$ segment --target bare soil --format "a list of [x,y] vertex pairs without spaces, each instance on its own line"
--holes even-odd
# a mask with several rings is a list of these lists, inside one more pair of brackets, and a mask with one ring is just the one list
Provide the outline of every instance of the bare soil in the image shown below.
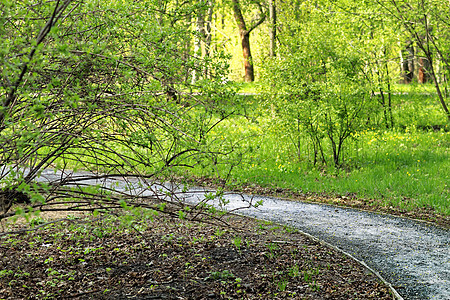
[[33,231],[0,236],[0,299],[392,299],[389,289],[381,283],[378,278],[353,260],[338,252],[308,238],[293,229],[238,216],[228,217],[224,226],[183,220],[160,214],[139,220],[131,218],[108,218],[78,217],[40,227]]

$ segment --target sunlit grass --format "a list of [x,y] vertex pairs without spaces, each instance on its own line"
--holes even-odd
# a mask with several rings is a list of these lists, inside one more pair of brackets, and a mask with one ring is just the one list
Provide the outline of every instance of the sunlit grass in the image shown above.
[[239,83],[235,83],[237,84],[239,93],[250,93],[250,94],[254,93],[258,93],[259,91],[258,83],[252,82],[253,83],[241,82]]
[[[286,188],[305,193],[325,193],[331,195],[355,195],[360,198],[381,200],[384,205],[410,210],[420,207],[432,207],[439,213],[450,215],[449,193],[450,169],[449,151],[450,147],[450,133],[443,130],[437,132],[406,129],[406,131],[394,130],[368,130],[361,132],[347,145],[344,169],[339,170],[333,167],[317,165],[313,166],[306,150],[299,158],[287,136],[276,132],[266,133],[260,121],[257,125],[242,118],[237,118],[222,124],[216,133],[224,140],[240,140],[242,163],[234,168],[232,178],[235,184],[257,184],[262,186]],[[209,175],[205,169],[196,169],[196,175]]]
[[421,93],[435,93],[436,91],[435,87],[432,83],[422,84],[418,84],[416,81],[415,83],[407,84],[394,84],[391,90],[395,93],[410,93],[408,94],[416,93],[414,94]]

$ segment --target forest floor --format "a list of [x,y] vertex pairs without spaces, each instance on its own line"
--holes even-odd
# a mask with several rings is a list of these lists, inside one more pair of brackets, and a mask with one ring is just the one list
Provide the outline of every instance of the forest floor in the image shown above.
[[[239,216],[228,216],[225,224],[212,224],[184,220],[162,213],[142,220],[106,217],[98,218],[79,216],[36,228],[32,231],[0,236],[0,299],[231,299],[393,299],[390,291],[378,278],[352,259],[305,236],[294,229]],[[20,229],[20,225],[16,224],[14,229]],[[62,216],[49,216],[56,219]]]

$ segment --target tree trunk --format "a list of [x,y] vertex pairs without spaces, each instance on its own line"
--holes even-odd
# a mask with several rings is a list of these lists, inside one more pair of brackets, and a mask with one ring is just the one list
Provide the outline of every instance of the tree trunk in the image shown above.
[[215,0],[209,0],[208,3],[209,6],[207,14],[208,17],[206,21],[205,28],[205,53],[206,57],[209,57],[211,52],[211,45],[212,39],[211,26],[213,19],[214,8],[215,4]]
[[[185,61],[189,61],[190,60],[191,44],[191,40],[189,37],[185,42],[185,46],[183,58]],[[192,17],[191,15],[187,15],[186,18],[186,26],[190,26]],[[190,69],[187,69],[185,76],[185,82],[188,82],[191,71]]]
[[254,69],[253,65],[251,52],[250,47],[250,37],[248,32],[240,32],[241,42],[243,51],[244,67],[245,72],[244,79],[247,82],[253,82],[254,80]]
[[402,69],[403,83],[407,84],[411,83],[414,77],[414,71],[415,73],[414,64],[414,57],[415,55],[413,43],[409,41],[405,49],[406,59],[402,57]]
[[[196,21],[197,29],[196,27],[197,35],[194,41],[194,55],[197,57],[203,57],[201,43],[205,36],[205,18],[204,13],[205,12],[201,11],[197,13],[197,23]],[[192,72],[192,84],[195,84],[197,80],[197,70],[194,68]]]
[[254,82],[254,71],[251,53],[250,46],[250,36],[248,31],[246,25],[240,6],[239,0],[232,0],[233,9],[234,15],[239,31],[243,53],[244,65],[244,72],[245,70],[244,80],[247,82]]
[[[215,0],[209,0],[208,3],[207,19],[205,21],[205,35],[204,39],[205,57],[210,57],[211,53],[211,49],[212,35],[211,25],[213,20],[213,16],[215,3]],[[210,73],[207,67],[203,71],[205,78],[209,77]]]
[[244,18],[242,14],[241,6],[239,0],[232,0],[232,7],[234,15],[239,31],[243,53],[244,64],[244,68],[245,72],[244,79],[247,82],[254,82],[254,70],[252,57],[250,47],[250,32],[258,26],[263,23],[266,17],[262,10],[262,6],[257,2],[259,8],[261,13],[260,18],[255,24],[248,29],[247,28]]
[[425,58],[421,57],[420,59],[419,57],[419,65],[418,82],[421,83],[425,83],[428,81],[429,77],[428,72],[429,74],[430,63],[427,58]]
[[270,0],[269,5],[270,23],[270,43],[269,56],[274,57],[276,56],[276,39],[277,31],[276,24],[277,20],[276,15],[276,0]]
[[[432,64],[430,64],[430,74],[434,84],[438,95],[439,100],[446,115],[449,123],[450,123],[450,112],[447,106],[443,95],[442,94],[439,83],[438,83],[434,69]],[[429,54],[429,58],[431,58],[431,57]]]

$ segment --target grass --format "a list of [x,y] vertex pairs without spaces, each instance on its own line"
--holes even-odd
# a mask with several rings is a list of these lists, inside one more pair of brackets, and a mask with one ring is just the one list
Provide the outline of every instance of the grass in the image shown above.
[[238,92],[241,93],[247,93],[252,94],[257,93],[259,92],[259,88],[258,83],[252,82],[253,83],[243,82],[239,82],[241,83],[236,83],[238,88]]
[[235,168],[232,178],[237,184],[255,183],[261,186],[286,188],[305,193],[328,193],[332,195],[346,195],[353,194],[362,198],[373,198],[382,199],[386,205],[399,206],[404,209],[412,209],[416,207],[432,207],[438,212],[446,215],[450,214],[449,200],[450,164],[448,149],[450,148],[450,134],[445,132],[415,133],[397,133],[389,131],[387,132],[368,132],[361,136],[357,145],[366,144],[362,147],[354,150],[354,157],[349,157],[348,162],[354,166],[351,170],[337,170],[333,168],[321,168],[313,167],[308,161],[300,161],[293,155],[294,151],[288,141],[281,141],[275,136],[258,136],[253,139],[255,144],[264,146],[248,149],[246,160],[243,164]]
[[[449,125],[430,86],[407,87],[398,85],[400,92],[409,94],[397,94],[393,96],[393,110],[397,127],[387,130],[381,125],[359,132],[348,140],[345,150],[345,166],[341,169],[327,166],[313,165],[311,161],[311,149],[305,146],[299,156],[288,134],[278,127],[272,118],[270,112],[258,107],[254,97],[247,98],[252,112],[250,118],[235,117],[220,124],[213,133],[213,137],[225,141],[229,140],[240,143],[241,149],[235,155],[234,159],[241,159],[243,163],[234,168],[231,178],[235,185],[255,184],[263,187],[284,188],[303,193],[323,193],[333,196],[355,196],[361,199],[376,199],[386,206],[392,206],[409,211],[422,208],[431,208],[440,214],[450,215],[449,195],[450,191],[450,161],[449,157],[450,141]],[[206,168],[197,168],[193,174],[200,176],[213,176]],[[223,167],[221,173],[227,173],[227,168]],[[306,137],[302,137],[302,143],[306,144]],[[254,87],[245,85],[245,89]]]

